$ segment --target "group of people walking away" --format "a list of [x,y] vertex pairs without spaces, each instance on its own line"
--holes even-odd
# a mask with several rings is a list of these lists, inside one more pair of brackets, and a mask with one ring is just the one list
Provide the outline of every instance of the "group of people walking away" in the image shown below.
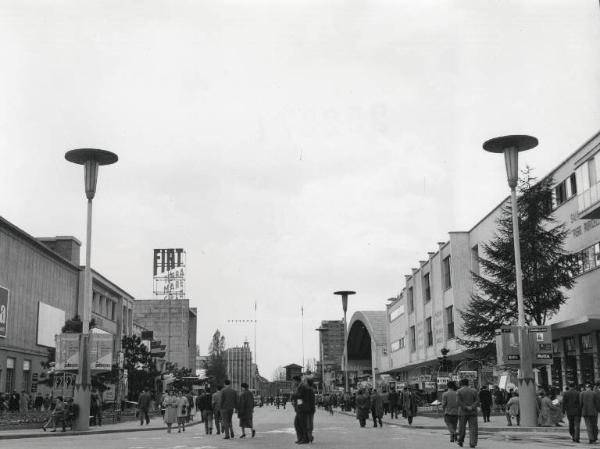
[[[356,416],[359,421],[360,427],[365,427],[370,414],[372,416],[373,422],[373,427],[383,427],[382,419],[385,411],[383,394],[375,390],[363,388],[358,391],[355,400],[356,412]],[[412,424],[413,418],[417,413],[417,398],[411,389],[407,387],[401,392],[397,392],[394,388],[388,393],[389,409],[392,418],[398,418],[398,410],[401,410],[402,417],[406,418],[409,424]]]
[[450,433],[450,442],[455,442],[461,447],[463,446],[466,434],[467,423],[469,427],[469,444],[471,448],[476,447],[478,438],[478,425],[477,418],[480,401],[478,391],[470,387],[468,379],[462,379],[458,389],[455,381],[449,381],[447,386],[448,390],[442,394],[442,408],[444,412],[444,419]]
[[578,391],[575,384],[570,384],[568,390],[563,394],[562,403],[562,411],[567,417],[569,424],[569,432],[573,442],[580,443],[580,428],[581,418],[584,418],[589,443],[595,443],[598,439],[598,414],[600,411],[600,383],[596,383],[596,388],[594,389],[592,384],[587,384],[582,392]]
[[231,387],[231,382],[225,379],[224,386],[218,386],[216,392],[211,394],[210,390],[207,387],[196,399],[196,407],[200,412],[205,425],[205,433],[208,435],[213,434],[213,423],[217,435],[224,433],[224,439],[235,438],[232,421],[234,412],[237,410],[241,432],[240,438],[246,438],[246,429],[249,429],[253,438],[256,433],[253,424],[254,398],[253,394],[249,391],[249,387],[247,383],[241,383],[242,391],[239,393]]

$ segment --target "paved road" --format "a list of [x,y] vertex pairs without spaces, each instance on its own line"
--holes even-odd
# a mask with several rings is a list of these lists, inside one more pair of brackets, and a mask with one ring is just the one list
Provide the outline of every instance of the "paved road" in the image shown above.
[[[255,414],[256,438],[238,439],[240,432],[235,424],[236,439],[230,440],[223,440],[220,435],[205,435],[203,423],[189,428],[183,433],[175,433],[168,434],[162,429],[143,432],[55,436],[46,438],[30,438],[0,441],[0,447],[20,449],[52,448],[69,449],[197,449],[264,448],[272,449],[305,447],[294,444],[295,438],[293,423],[294,414],[292,410],[276,410],[272,407],[264,407],[256,410]],[[368,449],[372,448],[383,449],[458,448],[449,442],[447,432],[436,429],[417,429],[394,425],[386,425],[382,428],[360,428],[357,421],[352,417],[337,413],[332,416],[319,410],[315,418],[315,442],[306,448],[347,449],[345,448]],[[558,434],[483,432],[478,447],[493,449],[522,449],[524,444],[529,448],[541,448],[590,447],[590,445],[572,443],[566,433]]]

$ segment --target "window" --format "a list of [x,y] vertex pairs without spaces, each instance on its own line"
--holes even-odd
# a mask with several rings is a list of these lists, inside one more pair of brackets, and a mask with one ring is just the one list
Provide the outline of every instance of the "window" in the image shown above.
[[593,347],[592,342],[592,338],[591,334],[585,334],[587,335],[582,335],[581,338],[582,349],[585,350],[591,350]]
[[390,314],[390,322],[392,322],[403,314],[404,314],[404,306],[402,303],[397,309],[393,310]]
[[427,302],[431,300],[431,293],[430,278],[430,274],[428,273],[423,276],[423,287],[424,301]]
[[403,336],[399,341],[399,345],[400,349],[403,349],[405,346],[405,339]]
[[554,207],[558,207],[577,194],[577,187],[576,174],[574,173],[563,181],[557,185],[554,189],[553,193]]
[[446,312],[447,334],[447,339],[449,340],[454,338],[455,336],[454,322],[453,315],[453,306],[450,306],[446,308]]
[[16,359],[8,357],[6,360],[6,374],[5,393],[12,393],[15,389],[15,367]]
[[427,342],[428,347],[433,345],[433,339],[432,322],[432,318],[430,317],[426,319]]
[[479,274],[480,273],[479,262],[478,249],[478,245],[474,245],[471,249],[471,262],[472,270],[475,274]]
[[410,348],[411,352],[415,352],[416,350],[416,339],[415,326],[411,326],[409,330],[410,344]]
[[407,296],[408,312],[410,313],[414,312],[414,296],[413,287],[409,287],[407,291]]
[[574,352],[575,350],[575,342],[574,337],[568,337],[565,339],[565,343],[567,352]]
[[586,248],[575,254],[577,258],[579,266],[579,271],[577,274],[582,274],[592,270],[600,266],[600,242]]
[[23,372],[22,391],[24,391],[29,392],[31,387],[31,361],[29,360],[24,360],[23,363]]
[[450,256],[448,256],[442,260],[442,272],[443,286],[444,290],[451,288],[451,271]]
[[556,354],[560,354],[560,341],[558,340],[556,340],[552,342],[553,348],[553,353]]
[[394,352],[399,350],[400,348],[400,340],[399,340],[392,342],[391,347],[391,351]]

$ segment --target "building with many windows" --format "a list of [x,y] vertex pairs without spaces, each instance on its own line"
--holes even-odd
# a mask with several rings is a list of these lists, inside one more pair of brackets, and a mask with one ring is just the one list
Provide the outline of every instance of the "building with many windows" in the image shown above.
[[[67,320],[81,314],[83,309],[84,278],[84,267],[80,266],[80,241],[73,237],[35,238],[0,216],[0,391],[11,392],[15,390],[34,394],[38,392],[38,382],[47,377],[47,370],[43,365],[49,361],[49,352],[55,348],[55,335],[60,333]],[[92,317],[96,325],[93,333],[107,333],[114,336],[113,355],[120,349],[122,335],[131,335],[133,328],[133,297],[106,277],[92,269]]]
[[[476,288],[472,279],[472,272],[480,273],[479,260],[483,245],[493,239],[502,208],[510,199],[505,198],[469,230],[449,233],[447,241],[437,242],[437,248],[427,254],[404,278],[401,293],[387,304],[385,312],[385,324],[387,343],[387,357],[372,351],[381,351],[374,343],[382,326],[376,316],[362,317],[356,314],[351,321],[359,328],[353,333],[351,328],[347,339],[350,353],[354,350],[364,362],[358,367],[364,371],[368,365],[365,354],[371,341],[371,367],[380,365],[380,373],[391,375],[402,384],[412,384],[424,390],[436,388],[435,381],[440,373],[442,348],[453,367],[454,375],[459,371],[477,371],[477,382],[496,382],[503,366],[490,367],[473,358],[457,341],[461,334],[461,319],[459,311],[466,307]],[[569,232],[564,246],[567,252],[578,255],[579,269],[574,287],[566,292],[567,301],[546,323],[552,332],[553,365],[537,364],[537,383],[562,388],[572,382],[579,384],[600,380],[600,279],[600,132],[571,154],[546,176],[553,178],[553,213],[557,222],[565,224]]]
[[227,375],[233,389],[241,392],[241,383],[246,382],[252,390],[256,388],[255,375],[256,369],[253,369],[252,353],[250,347],[249,342],[245,341],[241,347],[233,347],[225,350],[225,356],[227,363]]

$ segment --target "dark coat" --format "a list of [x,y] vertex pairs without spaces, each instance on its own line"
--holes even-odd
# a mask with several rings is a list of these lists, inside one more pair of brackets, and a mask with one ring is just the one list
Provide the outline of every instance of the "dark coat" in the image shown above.
[[599,398],[595,391],[587,390],[580,393],[580,402],[581,416],[597,416],[600,408],[600,403]]
[[570,389],[563,393],[562,410],[567,416],[579,416],[581,407],[579,396],[579,392],[574,389]]
[[[243,390],[239,396],[238,401],[238,415],[241,423],[250,422],[252,418],[254,407],[254,397],[252,393],[248,390]],[[242,427],[252,427],[252,425],[247,426]]]
[[310,413],[310,407],[311,409],[310,400],[311,402],[310,387],[306,383],[302,382],[298,385],[296,392],[293,394],[292,398],[296,403],[296,411],[300,413]]
[[370,411],[371,405],[370,398],[367,393],[363,393],[356,396],[356,416],[358,420],[364,419],[368,419]]
[[476,390],[467,386],[462,386],[457,392],[457,396],[458,412],[459,416],[464,416],[477,415],[477,408],[479,404],[478,394]]
[[373,391],[370,397],[371,407],[371,409],[373,412],[374,417],[383,417],[383,413],[384,409],[383,404],[383,398],[381,394],[380,395],[377,391]]
[[228,385],[221,390],[220,405],[220,410],[232,410],[237,407],[238,397],[238,393],[234,390]]
[[482,389],[479,393],[479,400],[482,408],[487,409],[491,408],[492,400],[492,396],[490,391],[486,389]]
[[417,412],[417,399],[414,393],[409,390],[407,390],[402,393],[402,413],[404,417],[412,417],[416,416]]
[[146,411],[150,409],[151,398],[150,394],[146,392],[142,392],[139,397],[138,400],[138,406],[139,410]]

